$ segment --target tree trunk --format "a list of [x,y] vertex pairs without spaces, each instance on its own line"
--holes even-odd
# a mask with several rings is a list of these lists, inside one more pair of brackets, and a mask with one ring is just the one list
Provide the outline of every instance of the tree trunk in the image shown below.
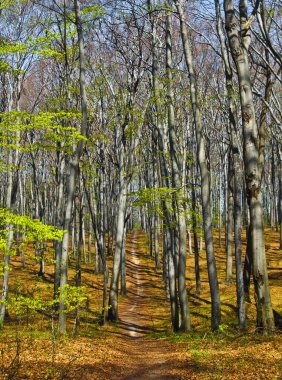
[[175,209],[177,224],[177,232],[175,238],[175,242],[177,242],[177,250],[175,250],[175,259],[178,258],[178,263],[177,267],[179,300],[181,315],[181,320],[180,329],[183,331],[191,331],[190,311],[187,294],[186,283],[186,223],[184,211],[184,206],[181,200],[182,192],[181,168],[177,152],[175,129],[176,129],[173,99],[173,93],[171,85],[172,83],[172,68],[173,70],[172,59],[171,16],[169,13],[167,19],[166,53],[167,90],[168,104],[168,122],[169,142],[169,146],[171,158],[172,170],[172,184],[177,190],[177,194],[175,194]]
[[110,287],[108,319],[111,321],[118,321],[118,288],[120,271],[121,263],[121,257],[123,241],[124,233],[124,225],[126,206],[126,191],[127,187],[126,183],[124,162],[125,158],[124,146],[120,155],[120,189],[118,199],[117,224],[116,222],[116,241],[112,274]]
[[279,145],[277,150],[279,159],[278,158],[279,172],[279,198],[278,202],[279,208],[279,215],[280,233],[280,239],[279,248],[282,249],[282,149]]
[[[242,330],[246,329],[247,324],[245,308],[244,285],[243,277],[242,256],[242,226],[241,217],[242,213],[241,206],[241,198],[239,180],[238,175],[234,175],[234,225],[235,247],[235,252],[236,274],[236,288],[237,296],[238,316],[240,329]],[[238,163],[234,165],[235,170],[239,169]]]
[[127,228],[125,223],[123,234],[122,244],[121,257],[121,295],[125,296],[127,292],[126,287],[126,236]]
[[233,216],[234,198],[232,182],[234,182],[234,174],[233,160],[231,156],[234,152],[230,152],[229,156],[228,165],[228,181],[226,185],[228,187],[227,194],[227,228],[226,251],[226,284],[231,284],[233,281],[232,267],[233,263],[232,251],[233,235],[233,224],[234,220]]
[[255,288],[257,313],[257,323],[258,329],[267,334],[273,332],[274,328],[274,322],[268,278],[265,253],[263,214],[261,199],[261,176],[259,164],[260,143],[258,129],[255,118],[255,113],[250,76],[248,58],[248,50],[250,42],[250,33],[247,27],[247,4],[246,0],[240,0],[240,7],[241,36],[239,36],[237,19],[236,18],[233,0],[225,0],[224,5],[226,21],[226,28],[232,56],[236,66],[239,82],[239,87],[242,115],[244,155],[245,173],[247,196],[250,213],[250,224],[252,245],[253,263],[253,272]]
[[155,248],[154,246],[155,260],[155,268],[158,269],[159,269],[160,265],[159,250],[159,238],[160,234],[159,227],[159,219],[158,215],[155,215],[154,222],[154,242]]
[[[65,232],[63,237],[61,258],[60,277],[60,301],[59,310],[58,333],[61,334],[66,334],[66,302],[64,289],[67,284],[68,278],[68,258],[69,236],[69,231],[72,214],[72,209],[76,185],[79,173],[79,160],[82,154],[84,142],[81,139],[74,147],[74,151],[72,156],[70,159],[70,172],[68,181],[67,198],[64,219],[64,228]],[[87,136],[87,109],[86,92],[85,69],[85,59],[82,23],[80,15],[80,4],[79,0],[74,0],[75,9],[76,27],[78,39],[79,55],[79,72],[80,94],[80,101],[82,117],[80,132],[82,136]]]
[[170,300],[171,310],[171,319],[173,331],[179,331],[179,311],[178,306],[177,287],[175,267],[174,257],[175,255],[173,247],[174,247],[174,241],[173,230],[169,227],[166,232],[167,232],[167,237],[166,244],[167,242],[168,265],[169,287]]
[[[5,317],[6,309],[6,303],[8,295],[9,276],[10,270],[10,258],[11,252],[10,250],[12,246],[14,234],[14,228],[13,224],[6,224],[6,245],[4,250],[3,275],[3,279],[1,296],[0,309],[0,330],[3,326]],[[6,198],[6,210],[13,212],[15,207],[17,191],[18,187],[18,169],[15,170],[15,174],[13,174],[13,170],[11,168],[13,164],[17,167],[18,163],[19,153],[17,149],[15,155],[10,147],[8,157],[7,189]],[[12,158],[15,156],[15,159]]]
[[196,205],[196,197],[195,188],[196,187],[192,186],[192,216],[193,226],[194,244],[194,248],[195,266],[196,286],[196,293],[200,295],[201,289],[200,268],[199,263],[199,257],[198,236],[197,230]]
[[190,41],[185,18],[182,0],[174,0],[176,5],[180,21],[181,34],[183,45],[185,59],[189,74],[190,84],[190,95],[196,132],[197,146],[197,156],[200,169],[201,181],[201,188],[202,208],[204,232],[205,238],[207,261],[209,281],[212,305],[212,313],[211,324],[212,330],[218,330],[221,322],[220,300],[215,257],[214,252],[212,228],[211,202],[210,197],[211,192],[210,185],[210,173],[207,165],[207,161],[205,145],[205,141],[202,124],[200,109],[197,98],[196,79],[193,66],[193,60]]

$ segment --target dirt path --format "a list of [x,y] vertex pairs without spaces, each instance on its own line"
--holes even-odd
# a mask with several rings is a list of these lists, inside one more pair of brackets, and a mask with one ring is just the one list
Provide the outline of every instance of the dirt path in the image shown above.
[[132,338],[139,338],[144,336],[148,331],[152,331],[154,328],[152,318],[150,321],[150,314],[147,312],[150,304],[150,293],[152,293],[152,285],[150,282],[150,269],[144,267],[141,262],[141,255],[138,249],[137,241],[138,237],[138,233],[135,233],[132,238],[132,249],[127,254],[127,295],[121,303],[119,311],[120,323],[121,328],[124,334]]
[[156,330],[154,305],[152,305],[152,300],[156,300],[163,303],[166,299],[160,300],[159,289],[162,286],[159,274],[156,284],[156,275],[153,265],[153,260],[147,259],[140,251],[138,245],[138,235],[136,232],[132,238],[132,244],[131,248],[127,253],[127,296],[121,301],[119,310],[120,322],[120,331],[123,337],[120,342],[120,349],[127,353],[127,359],[124,365],[124,371],[117,379],[131,380],[136,379],[180,379],[182,378],[178,373],[180,363],[175,345],[169,342],[159,341],[148,338],[149,333]]

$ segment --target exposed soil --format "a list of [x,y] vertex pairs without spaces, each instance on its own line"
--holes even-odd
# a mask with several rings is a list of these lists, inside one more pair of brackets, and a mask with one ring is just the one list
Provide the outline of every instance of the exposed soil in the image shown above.
[[[128,280],[127,289],[127,296],[121,302],[119,311],[120,321],[120,332],[124,338],[118,344],[127,357],[126,364],[124,362],[124,373],[120,374],[117,379],[131,380],[138,379],[181,379],[178,369],[182,364],[174,344],[166,341],[157,341],[154,339],[148,339],[147,334],[156,330],[154,323],[154,316],[151,309],[154,306],[153,301],[156,297],[155,287],[160,285],[160,280],[151,265],[144,263],[144,259],[138,249],[138,235],[136,232],[132,238],[132,248],[127,257],[127,276]],[[167,302],[164,298],[162,301]]]

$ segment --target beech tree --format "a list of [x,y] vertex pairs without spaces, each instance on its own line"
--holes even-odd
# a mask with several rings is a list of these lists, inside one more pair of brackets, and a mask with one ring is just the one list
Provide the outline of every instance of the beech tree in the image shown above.
[[210,197],[211,193],[210,184],[210,176],[207,164],[206,150],[201,117],[201,113],[197,98],[197,86],[193,66],[193,60],[190,42],[185,19],[183,4],[181,1],[175,1],[175,3],[179,17],[183,47],[187,68],[189,73],[190,85],[190,94],[197,139],[197,156],[201,177],[201,190],[202,204],[203,220],[208,267],[209,281],[212,299],[212,329],[216,331],[219,327],[221,319],[220,314],[220,302],[216,266],[214,253],[212,229],[211,201]]
[[238,25],[235,14],[235,9],[233,1],[226,0],[224,3],[226,22],[226,28],[230,46],[232,57],[236,65],[239,84],[240,99],[242,114],[243,136],[245,175],[247,195],[250,215],[250,228],[252,252],[253,264],[253,272],[256,296],[257,310],[257,326],[262,329],[265,334],[274,331],[274,321],[269,287],[265,253],[264,231],[263,222],[263,213],[261,201],[261,174],[262,170],[260,158],[260,153],[263,148],[264,142],[260,134],[256,121],[249,67],[248,52],[251,41],[249,28],[251,20],[248,19],[247,4],[244,0],[240,1],[240,36],[238,30]]
[[[201,290],[201,280],[207,272],[211,304],[211,328],[216,331],[221,330],[221,308],[216,256],[226,250],[224,286],[237,295],[239,329],[246,330],[245,301],[251,302],[250,281],[253,273],[257,311],[257,328],[265,334],[275,331],[266,263],[264,236],[264,224],[280,229],[280,249],[282,245],[281,70],[281,25],[277,22],[280,12],[277,2],[256,1],[249,17],[247,0],[240,0],[238,4],[230,0],[210,2],[132,0],[109,2],[63,1],[7,1],[1,5],[0,60],[0,155],[0,233],[3,258],[3,275],[0,321],[2,326],[7,309],[11,254],[21,255],[21,264],[25,270],[33,235],[36,272],[44,281],[47,258],[52,255],[54,282],[52,316],[58,316],[58,333],[67,334],[68,298],[73,284],[77,295],[83,294],[84,270],[103,276],[103,293],[97,318],[101,324],[119,319],[119,294],[127,297],[127,268],[126,245],[133,229],[144,232],[149,260],[153,260],[156,273],[162,273],[164,294],[169,302],[171,324],[173,331],[190,331],[193,327],[193,303],[188,300],[198,297]],[[78,301],[73,310],[78,331],[83,311]],[[194,270],[187,274],[187,258],[194,254]],[[246,253],[242,252],[243,228],[248,229]],[[36,236],[39,227],[45,230],[45,236]],[[68,276],[69,266],[75,269],[75,276]],[[236,290],[231,285],[236,269]],[[200,259],[203,251],[206,255],[206,266]]]

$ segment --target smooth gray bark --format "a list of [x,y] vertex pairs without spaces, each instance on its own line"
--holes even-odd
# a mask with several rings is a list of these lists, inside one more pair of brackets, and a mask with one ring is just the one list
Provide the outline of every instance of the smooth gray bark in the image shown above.
[[166,49],[166,63],[168,110],[168,122],[169,146],[171,158],[172,172],[172,184],[177,190],[174,201],[177,224],[177,232],[175,237],[176,247],[175,254],[178,262],[177,268],[178,282],[179,302],[181,314],[180,330],[185,331],[191,330],[190,312],[187,293],[186,282],[186,223],[184,211],[184,206],[181,200],[182,191],[181,168],[177,152],[175,128],[176,130],[176,125],[173,101],[172,80],[172,72],[173,68],[172,59],[172,40],[171,33],[172,29],[171,22],[171,15],[167,14]]
[[125,223],[123,234],[122,244],[121,257],[121,266],[120,270],[121,274],[121,295],[125,296],[127,292],[126,285],[126,236],[127,228]]
[[[156,19],[151,11],[152,9],[151,0],[147,1],[152,31],[152,90],[154,98],[154,104],[153,108],[155,116],[156,139],[159,150],[160,177],[159,182],[162,187],[171,187],[170,174],[170,166],[167,158],[168,156],[168,127],[162,118],[163,106],[161,100],[161,86],[159,80],[159,50],[157,45],[156,24]],[[176,264],[174,247],[175,247],[174,241],[173,216],[171,210],[171,201],[162,201],[162,207],[164,214],[163,243],[163,268],[166,293],[170,300],[171,312],[171,317],[172,327],[174,331],[178,331],[179,327],[178,297],[176,273]]]
[[[240,329],[244,330],[247,325],[246,313],[245,308],[244,284],[243,277],[242,254],[242,224],[241,217],[242,213],[241,206],[240,187],[239,183],[240,179],[237,175],[234,175],[234,224],[235,246],[235,252],[236,274],[236,288],[237,296],[238,316]],[[235,163],[234,168],[238,170],[238,167]]]
[[115,247],[113,267],[110,287],[109,300],[109,304],[108,319],[111,321],[118,321],[118,288],[120,272],[121,264],[121,258],[123,242],[124,232],[124,225],[126,206],[126,193],[127,185],[126,181],[125,164],[125,148],[122,142],[122,146],[120,150],[119,176],[119,180],[120,188],[118,198],[118,206],[117,215],[116,232]]
[[[56,226],[61,229],[63,228],[63,223],[64,191],[64,180],[65,160],[58,151],[57,154],[57,166],[56,170],[57,194],[56,201],[55,222],[54,220]],[[61,264],[62,242],[60,241],[54,241],[55,259],[54,283],[54,298],[58,297],[58,292],[60,284],[60,272]]]
[[247,4],[245,0],[240,1],[240,24],[241,35],[239,35],[238,26],[233,0],[225,0],[224,4],[226,23],[226,28],[232,56],[236,66],[239,83],[240,100],[242,115],[245,174],[247,195],[250,213],[250,224],[252,245],[253,263],[253,274],[255,287],[257,314],[257,328],[266,334],[274,331],[274,322],[268,278],[265,251],[263,216],[263,212],[261,198],[261,169],[259,164],[260,154],[260,140],[258,128],[255,117],[255,111],[253,99],[248,58],[248,51],[250,43],[250,34],[248,25]]
[[[61,264],[60,271],[60,299],[59,310],[58,333],[61,334],[66,334],[66,302],[64,289],[68,281],[68,259],[69,237],[69,230],[72,217],[72,209],[77,180],[79,173],[79,161],[82,154],[84,142],[81,139],[74,147],[73,153],[70,159],[69,167],[69,176],[67,186],[67,195],[64,219],[64,229],[65,231],[62,242]],[[82,116],[80,131],[82,136],[87,136],[87,103],[86,99],[85,60],[83,33],[80,11],[80,4],[79,0],[75,0],[74,3],[75,13],[79,52],[79,73],[80,95],[80,101]]]
[[167,235],[166,244],[168,259],[168,266],[169,288],[170,299],[171,313],[171,319],[173,331],[179,331],[179,310],[177,292],[177,281],[175,267],[175,263],[174,242],[173,230],[171,228],[167,228],[166,231]]
[[282,150],[281,146],[278,146],[277,152],[278,150],[278,154],[279,160],[278,158],[279,172],[279,199],[278,203],[279,207],[279,215],[280,233],[280,239],[279,248],[282,249]]
[[[8,294],[9,275],[10,269],[10,249],[12,244],[14,231],[12,224],[7,224],[6,229],[7,232],[6,245],[4,252],[3,269],[3,280],[1,296],[0,313],[0,328],[3,327],[6,309],[6,302]],[[10,169],[8,172],[8,179],[6,199],[6,207],[9,211],[12,205],[12,201],[13,179],[12,172]],[[12,167],[12,155],[13,153],[10,149],[8,159],[8,165]]]
[[[6,245],[4,249],[3,268],[3,279],[1,295],[0,312],[0,330],[3,326],[5,317],[6,309],[6,303],[8,295],[9,282],[10,266],[10,261],[11,249],[13,241],[14,235],[14,228],[13,224],[9,223],[6,226]],[[19,152],[17,149],[14,153],[10,147],[8,154],[8,159],[7,188],[5,204],[7,211],[13,212],[15,208],[19,181],[18,165],[19,163]],[[16,169],[12,171],[11,167],[15,165]],[[18,104],[17,105],[17,111],[19,111]]]
[[232,182],[234,182],[234,175],[233,160],[230,156],[233,152],[229,155],[228,170],[228,181],[226,185],[228,187],[227,194],[227,222],[226,253],[226,283],[230,285],[233,281],[232,267],[233,265],[232,247],[233,239],[233,214],[234,200],[234,196]]
[[198,235],[198,231],[196,212],[196,193],[195,188],[196,187],[192,186],[192,219],[193,227],[194,247],[194,257],[195,267],[196,287],[196,293],[199,294],[201,293],[201,282],[200,273],[199,256]]
[[211,324],[212,330],[218,330],[221,322],[220,300],[215,257],[214,250],[212,228],[211,200],[210,197],[211,193],[210,182],[210,173],[207,164],[207,159],[205,145],[205,140],[202,123],[200,107],[198,102],[196,80],[193,64],[193,59],[190,40],[185,18],[184,11],[183,0],[174,0],[177,10],[179,16],[181,33],[185,59],[189,74],[190,84],[190,96],[196,133],[197,145],[197,158],[200,169],[201,183],[201,193],[202,205],[203,223],[205,239],[208,273],[212,304],[212,313]]

